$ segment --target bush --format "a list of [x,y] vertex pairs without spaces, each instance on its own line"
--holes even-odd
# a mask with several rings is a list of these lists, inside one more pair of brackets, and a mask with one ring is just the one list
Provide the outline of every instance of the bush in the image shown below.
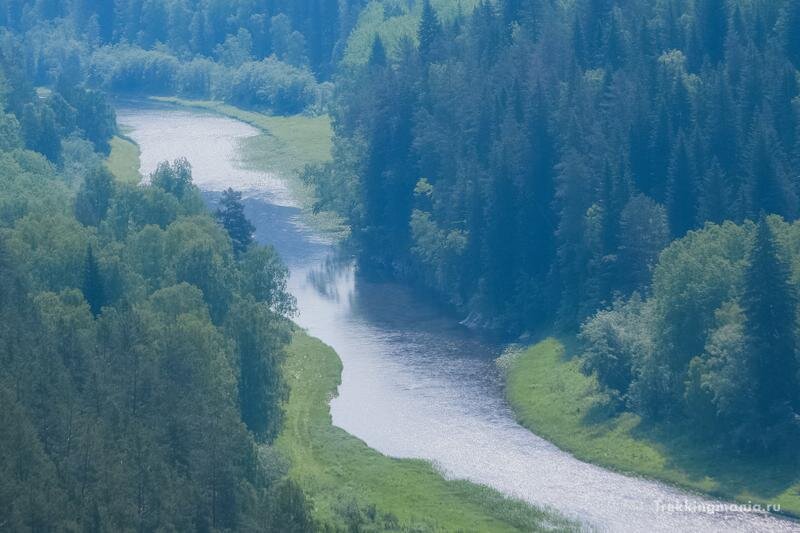
[[596,374],[599,382],[622,396],[626,395],[635,374],[635,370],[639,359],[652,352],[652,306],[643,301],[636,292],[628,301],[617,300],[610,309],[600,311],[581,326],[580,338],[585,347],[582,368],[585,374]]
[[293,114],[302,112],[316,101],[317,85],[312,73],[306,69],[294,67],[281,62],[274,58],[269,58],[259,62],[248,62],[236,69],[228,80],[227,85],[223,84],[218,90],[222,93],[218,95],[230,103],[241,106],[267,109],[280,114]]

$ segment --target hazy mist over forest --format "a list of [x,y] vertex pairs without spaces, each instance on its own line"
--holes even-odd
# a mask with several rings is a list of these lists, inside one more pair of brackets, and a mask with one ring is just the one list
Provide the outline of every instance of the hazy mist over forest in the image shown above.
[[653,531],[800,531],[800,32],[800,1],[784,0],[0,0],[0,531]]

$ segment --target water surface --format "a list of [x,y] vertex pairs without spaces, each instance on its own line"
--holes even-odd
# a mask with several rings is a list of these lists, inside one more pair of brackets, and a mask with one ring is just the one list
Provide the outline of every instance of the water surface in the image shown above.
[[199,111],[140,105],[119,108],[118,119],[141,148],[143,173],[151,172],[159,161],[186,156],[194,167],[195,182],[212,198],[228,185],[245,192],[247,213],[257,228],[256,239],[275,246],[291,270],[290,289],[297,299],[299,311],[297,323],[334,348],[342,359],[344,368],[339,396],[330,403],[334,423],[387,455],[431,460],[448,477],[469,479],[540,506],[549,506],[600,531],[800,531],[799,524],[755,513],[725,511],[707,512],[719,503],[648,480],[621,475],[580,461],[518,425],[504,399],[501,380],[494,361],[503,347],[466,329],[455,318],[403,285],[369,281],[357,275],[351,258],[341,256],[330,241],[307,226],[282,181],[266,173],[244,169],[239,148],[242,139],[259,134],[258,130],[240,122]]

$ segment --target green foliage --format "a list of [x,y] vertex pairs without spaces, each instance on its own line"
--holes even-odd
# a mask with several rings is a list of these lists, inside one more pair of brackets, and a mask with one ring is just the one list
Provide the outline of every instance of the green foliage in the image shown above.
[[[293,482],[285,480],[285,467],[270,457],[271,449],[258,447],[274,438],[280,428],[286,387],[281,365],[289,335],[288,315],[293,301],[285,291],[287,272],[273,250],[251,245],[242,262],[237,261],[230,238],[205,209],[186,161],[161,164],[145,186],[118,182],[102,164],[100,141],[117,129],[112,115],[95,93],[77,91],[64,97],[53,92],[34,102],[20,103],[16,112],[29,118],[23,127],[27,142],[50,134],[63,150],[63,172],[39,155],[10,142],[0,148],[0,333],[0,397],[4,430],[0,432],[0,527],[17,531],[166,529],[215,531],[246,530],[277,531],[313,529],[308,503]],[[80,120],[90,120],[99,136]],[[53,123],[42,130],[42,119]],[[48,152],[46,144],[33,147]]]
[[40,153],[59,166],[63,161],[63,144],[68,141],[63,138],[69,135],[80,137],[92,143],[97,151],[107,154],[110,148],[109,141],[116,132],[116,123],[114,111],[101,93],[68,84],[62,80],[58,92],[45,91],[37,99],[29,93],[27,102],[18,102],[18,109],[14,110],[17,116],[6,116],[0,124],[0,145],[5,151],[18,147],[20,136],[26,148]]
[[644,195],[639,194],[630,199],[620,214],[619,229],[619,245],[618,249],[620,270],[624,275],[627,286],[634,289],[645,286],[651,278],[660,253],[669,244],[669,229],[666,211],[663,207]]
[[18,150],[7,152],[0,152],[0,177],[3,183],[3,193],[0,197],[0,226],[6,227],[10,226],[33,211],[48,212],[55,215],[63,213],[67,207],[62,200],[66,189],[66,184],[54,171],[43,156],[30,152]]
[[181,210],[181,205],[178,199],[158,188],[152,187],[144,188],[134,185],[126,184],[117,187],[115,197],[111,204],[108,215],[108,222],[109,228],[114,234],[116,238],[123,239],[131,230],[135,230],[151,224],[157,225],[163,229],[173,222]]
[[[622,294],[645,290],[658,254],[673,239],[712,222],[753,220],[763,211],[794,219],[798,208],[798,189],[790,170],[799,150],[796,104],[800,88],[790,54],[792,6],[749,7],[722,1],[667,3],[651,1],[615,6],[608,2],[521,3],[508,0],[469,6],[453,17],[457,2],[416,2],[414,9],[390,1],[369,3],[361,12],[336,89],[334,165],[306,176],[321,191],[319,208],[335,208],[350,221],[364,268],[379,269],[430,287],[465,314],[487,317],[480,322],[519,334],[555,321],[569,329]],[[466,238],[459,254],[433,253],[434,230]],[[434,197],[414,198],[414,187],[423,176],[436,190]],[[696,342],[686,360],[701,352],[703,342]],[[410,226],[428,245],[422,246],[408,230]]]
[[241,200],[242,194],[230,188],[223,192],[218,209],[215,213],[216,218],[220,222],[227,232],[232,241],[234,253],[238,256],[246,252],[253,242],[253,235],[255,231],[255,227],[246,218],[244,212],[244,207]]
[[255,246],[249,248],[240,260],[240,274],[241,292],[253,298],[257,303],[262,304],[280,316],[291,316],[295,310],[295,299],[287,292],[287,284],[289,276],[289,271],[283,263],[274,248],[270,246]]
[[[177,95],[196,98],[213,98],[281,113],[297,113],[320,105],[322,98],[317,81],[330,78],[361,4],[360,0],[337,2],[317,0],[262,2],[203,2],[190,5],[180,0],[96,2],[74,2],[66,0],[47,0],[52,9],[38,9],[33,5],[20,8],[21,12],[13,16],[14,8],[0,9],[0,25],[7,29],[6,62],[14,63],[14,85],[29,90],[16,82],[17,68],[39,85],[69,87],[88,81],[91,86],[116,93],[143,93],[151,95]],[[68,99],[73,107],[83,107],[77,117],[88,137],[103,153],[109,150],[102,126],[111,126],[112,122],[100,120],[97,114],[104,112],[91,91]],[[19,95],[13,94],[9,98],[16,105]]]
[[26,148],[40,153],[56,164],[61,163],[61,139],[57,127],[56,116],[49,105],[28,103],[23,109],[21,125]]
[[620,395],[630,409],[652,421],[661,422],[686,418],[698,421],[695,431],[740,450],[777,449],[790,445],[796,438],[800,368],[796,347],[796,278],[792,279],[784,260],[796,261],[798,228],[775,217],[758,224],[707,226],[670,245],[661,255],[646,303],[637,296],[596,314],[582,326],[584,372],[596,375],[600,384]]
[[3,114],[0,118],[0,150],[7,152],[21,147],[20,129],[20,125],[15,115],[11,114]]
[[281,366],[284,358],[283,348],[289,341],[287,324],[265,304],[252,301],[240,301],[233,306],[226,321],[225,329],[230,338],[234,339],[239,372],[238,400],[242,421],[260,442],[270,442],[276,437],[283,421],[283,414],[281,406],[286,397],[287,390],[283,378]]
[[167,162],[161,162],[157,167],[150,179],[151,185],[160,189],[174,196],[180,200],[190,191],[191,183],[191,166],[186,158],[180,158],[171,163]]
[[418,35],[419,49],[420,59],[425,63],[430,62],[434,51],[441,32],[441,28],[438,16],[431,3],[430,0],[423,0],[421,17]]
[[376,67],[381,68],[386,66],[387,62],[387,56],[385,47],[382,40],[379,35],[376,35],[373,42],[372,49],[370,53],[368,64],[372,67]]
[[746,442],[758,428],[752,425],[755,411],[753,400],[753,383],[749,375],[748,360],[748,350],[744,316],[740,307],[735,303],[727,303],[716,312],[717,322],[714,329],[710,331],[703,355],[694,358],[690,363],[688,372],[685,396],[689,413],[692,418],[710,428],[721,424],[734,433],[734,441],[742,443]]
[[63,96],[67,104],[75,111],[75,128],[83,133],[84,137],[92,143],[97,151],[106,155],[110,152],[110,140],[117,132],[115,112],[102,93],[69,85],[62,81],[59,85],[59,94]]
[[142,91],[155,94],[171,93],[174,88],[175,80],[180,65],[178,60],[170,54],[160,51],[143,50],[135,47],[120,45],[121,46],[99,48],[92,56],[89,78],[93,84],[104,89],[119,92]]
[[239,106],[270,110],[278,114],[297,114],[316,103],[316,83],[311,72],[277,61],[273,58],[268,58],[259,62],[244,63],[226,79],[220,81],[220,87],[216,90],[223,100]]
[[586,347],[582,362],[582,370],[588,374],[596,374],[598,381],[622,398],[626,395],[638,367],[645,365],[652,356],[653,346],[649,334],[653,317],[652,305],[644,302],[637,293],[627,301],[617,300],[610,309],[598,312],[592,319],[584,324],[581,329],[580,338]]
[[[352,28],[347,37],[343,61],[348,67],[368,63],[375,36],[378,35],[392,57],[399,49],[400,43],[408,39],[417,40],[422,14],[423,2],[406,2],[398,0],[371,0],[358,10]],[[474,7],[481,3],[477,0],[433,0],[430,4],[446,24],[461,16],[470,13]]]
[[780,22],[780,29],[782,44],[785,48],[786,53],[793,63],[796,68],[800,65],[800,6],[793,2],[788,2],[784,4]]
[[75,216],[78,221],[87,226],[98,226],[105,218],[108,212],[113,195],[113,176],[104,166],[98,166],[87,171],[86,176],[75,198]]
[[745,288],[741,298],[746,334],[746,356],[747,374],[739,377],[752,382],[754,406],[758,412],[756,425],[773,432],[759,435],[763,447],[774,447],[774,442],[786,437],[787,426],[797,425],[796,417],[800,410],[800,363],[798,359],[796,329],[798,312],[795,290],[789,283],[789,271],[778,254],[774,233],[767,220],[762,218],[757,228],[755,242],[750,254],[748,267],[745,274]]
[[106,302],[104,284],[97,260],[94,255],[92,247],[90,245],[87,250],[82,288],[83,296],[88,303],[93,316],[95,317],[99,316],[103,306]]

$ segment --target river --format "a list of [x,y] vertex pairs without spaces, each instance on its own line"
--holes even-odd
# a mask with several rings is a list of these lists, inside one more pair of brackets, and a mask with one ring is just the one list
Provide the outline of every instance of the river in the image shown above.
[[193,165],[194,181],[212,199],[229,186],[245,192],[247,214],[257,228],[256,240],[274,245],[290,269],[290,289],[297,299],[299,314],[295,321],[336,350],[344,364],[339,395],[331,401],[332,422],[387,455],[431,460],[447,477],[469,479],[539,506],[548,506],[599,531],[800,531],[799,524],[758,513],[717,509],[720,503],[648,480],[619,474],[578,460],[517,424],[504,398],[501,377],[494,361],[503,347],[464,328],[456,318],[412,290],[399,284],[368,281],[356,273],[352,259],[342,256],[331,241],[308,226],[283,181],[269,174],[243,169],[240,141],[261,132],[242,122],[199,111],[146,104],[125,104],[118,109],[118,121],[141,148],[142,173],[150,173],[159,161],[185,156]]

